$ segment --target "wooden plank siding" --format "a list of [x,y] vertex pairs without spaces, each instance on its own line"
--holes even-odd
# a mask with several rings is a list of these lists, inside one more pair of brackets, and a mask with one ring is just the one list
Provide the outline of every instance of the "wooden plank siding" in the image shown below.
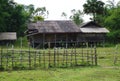
[[79,34],[77,38],[77,41],[82,42],[101,42],[105,39],[105,35],[107,34],[98,34],[90,33],[92,34],[85,33],[87,34],[83,33],[85,34]]

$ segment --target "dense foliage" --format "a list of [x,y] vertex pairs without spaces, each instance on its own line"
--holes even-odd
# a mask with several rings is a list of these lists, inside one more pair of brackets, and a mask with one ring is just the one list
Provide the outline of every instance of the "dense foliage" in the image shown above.
[[72,15],[70,16],[70,20],[71,19],[78,25],[80,25],[83,21],[82,17],[83,13],[79,10],[72,9],[74,10],[71,10]]
[[103,14],[104,14],[104,3],[102,1],[96,0],[87,0],[87,4],[86,2],[83,6],[84,8],[83,12],[84,10],[84,13],[88,14],[92,14],[93,15],[93,19],[95,22],[96,15]]
[[18,37],[19,36],[22,36],[25,29],[25,23],[29,16],[26,12],[25,13],[24,6],[23,5],[19,5],[11,0],[0,0],[0,24],[1,22],[0,26],[0,30],[1,28],[0,32],[17,32]]
[[[107,41],[111,43],[119,43],[120,41],[120,22],[119,24],[120,20],[120,3],[119,1],[116,5],[114,1],[115,0],[111,1],[109,0],[108,3],[105,4],[97,0],[87,0],[87,4],[86,2],[83,6],[84,8],[84,12],[87,14],[91,14],[91,13],[93,14],[93,18],[95,21],[108,29],[109,29],[110,33],[107,34]],[[97,2],[102,3],[101,6],[102,7],[96,6],[98,5]],[[97,10],[101,12],[102,13],[98,13]],[[93,2],[95,3],[92,3]]]
[[[73,9],[71,11],[71,15],[69,17],[70,21],[71,19],[75,24],[79,26],[82,22],[83,24],[84,19],[83,21],[82,15],[83,17],[83,12],[79,10]],[[67,18],[67,14],[64,12],[63,11],[61,16],[65,18],[66,20]]]
[[118,3],[120,3],[119,1],[116,5],[114,2],[115,1],[108,1],[108,4],[106,4],[106,15],[104,17],[100,17],[100,15],[98,15],[98,17],[100,21],[99,21],[103,26],[107,27],[110,31],[110,33],[108,33],[107,38],[108,42],[116,43],[120,43],[120,22],[119,24],[120,20],[120,4]]
[[25,31],[27,26],[27,22],[35,21],[40,20],[44,20],[44,18],[47,14],[48,16],[48,12],[45,7],[34,9],[34,5],[30,5],[26,6],[27,5],[21,5],[16,3],[12,0],[0,0],[0,30],[1,28],[0,32],[17,32],[17,36],[19,37],[24,35],[24,31]]
[[108,35],[109,41],[114,42],[120,42],[120,7],[119,7],[112,9],[108,10],[108,14],[104,19],[103,25],[107,27],[110,31],[110,33]]

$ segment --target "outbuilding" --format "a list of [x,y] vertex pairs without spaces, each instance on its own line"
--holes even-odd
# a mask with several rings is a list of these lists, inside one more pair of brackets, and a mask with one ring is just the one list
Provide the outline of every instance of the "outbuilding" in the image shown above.
[[5,44],[15,42],[13,41],[17,40],[16,32],[0,32],[0,44],[4,44],[3,45]]
[[92,21],[86,23],[84,23],[79,26],[79,27],[81,31],[81,32],[78,37],[79,42],[86,42],[90,44],[98,44],[96,43],[101,44],[105,42],[106,34],[109,33],[109,30],[104,27],[103,27],[100,25]]

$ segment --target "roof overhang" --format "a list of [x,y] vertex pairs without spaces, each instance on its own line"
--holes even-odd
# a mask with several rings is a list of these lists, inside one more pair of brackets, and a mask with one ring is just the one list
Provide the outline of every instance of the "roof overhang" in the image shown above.
[[0,40],[16,40],[17,39],[16,32],[1,32],[0,35]]
[[105,28],[80,28],[81,32],[84,33],[110,33],[108,32],[110,31]]
[[32,36],[40,34],[64,34],[75,33],[76,34],[81,32],[41,32],[43,33],[39,32],[41,33],[34,33],[25,35],[28,36]]

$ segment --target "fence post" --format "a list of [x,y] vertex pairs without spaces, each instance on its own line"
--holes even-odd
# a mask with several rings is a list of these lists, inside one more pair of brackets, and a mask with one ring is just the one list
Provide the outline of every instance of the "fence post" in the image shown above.
[[61,48],[58,48],[57,51],[57,58],[58,68],[59,66],[59,49]]
[[3,49],[1,47],[1,59],[0,57],[1,61],[1,69],[2,67],[2,60],[3,56],[2,58]]
[[82,47],[82,60],[81,58],[82,62],[83,64],[84,62],[84,56],[83,52],[84,54],[83,45]]
[[39,50],[38,54],[39,52],[38,56],[39,54],[39,66],[41,66],[41,52]]
[[77,65],[77,61],[76,52],[76,44],[75,44],[74,48],[75,52],[74,50],[75,54],[75,65]]
[[29,52],[28,50],[29,55],[28,60],[29,58],[29,69],[31,69],[31,58],[30,49],[30,45],[29,48]]
[[71,67],[72,65],[72,59],[73,53],[73,49],[71,49]]
[[89,66],[89,49],[87,44],[87,50],[86,48],[87,56],[87,60],[86,61]]
[[47,67],[50,67],[50,59],[51,61],[50,56],[51,56],[50,52],[51,54],[50,49],[49,47],[49,54],[48,52],[49,56],[49,66]]
[[7,51],[6,56],[6,69],[8,69],[8,62],[9,64],[8,58],[9,60],[8,53],[8,43],[7,45],[7,49],[6,53]]
[[14,47],[12,47],[12,69],[14,66]]
[[96,46],[94,46],[94,50],[95,58],[95,65],[97,65],[97,57]]
[[21,46],[20,55],[20,64],[21,66],[23,62],[22,59],[23,61],[23,56],[22,51],[23,53],[22,48]]
[[54,66],[56,66],[56,48],[54,48]]
[[94,62],[93,57],[93,49],[91,44],[91,58],[92,64],[93,66],[93,60]]
[[63,58],[63,64],[64,66],[65,56],[65,49],[64,47]]
[[45,64],[45,49],[43,49],[43,53],[44,63],[44,69],[46,67]]
[[68,47],[65,51],[66,51],[65,54],[66,52],[65,56],[66,54],[66,66],[67,68],[68,60],[68,52],[67,51]]
[[35,52],[34,61],[34,69],[36,66],[36,57],[37,51],[34,51],[33,55]]
[[116,45],[115,49],[114,60],[114,66],[116,64],[117,60],[117,56],[115,56],[119,53],[117,52],[118,46]]

